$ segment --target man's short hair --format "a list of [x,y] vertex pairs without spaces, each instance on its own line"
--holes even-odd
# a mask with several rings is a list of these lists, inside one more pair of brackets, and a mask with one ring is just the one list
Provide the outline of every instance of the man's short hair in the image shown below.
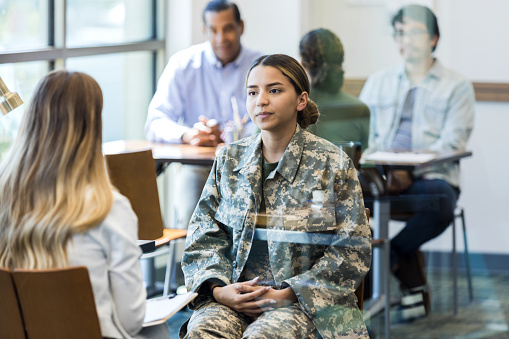
[[241,22],[241,17],[240,12],[236,4],[230,1],[226,0],[213,0],[208,3],[204,9],[202,15],[203,23],[205,24],[206,23],[205,18],[205,13],[208,12],[218,12],[232,8],[234,13],[234,17],[236,22],[239,23]]
[[[398,11],[394,16],[391,22],[394,29],[395,23],[403,23],[404,18],[406,17],[425,24],[431,37],[437,36],[439,39],[440,35],[437,19],[434,13],[428,8],[424,6],[418,5],[407,5],[398,10]],[[432,49],[434,50],[436,46]]]

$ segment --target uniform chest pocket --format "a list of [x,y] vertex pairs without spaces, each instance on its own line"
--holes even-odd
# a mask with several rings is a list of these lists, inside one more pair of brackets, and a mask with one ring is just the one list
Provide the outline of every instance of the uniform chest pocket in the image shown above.
[[247,209],[243,205],[236,206],[232,204],[227,201],[222,201],[219,206],[215,215],[215,220],[226,226],[227,231],[233,239],[235,233],[239,233],[242,231],[245,220],[247,213]]

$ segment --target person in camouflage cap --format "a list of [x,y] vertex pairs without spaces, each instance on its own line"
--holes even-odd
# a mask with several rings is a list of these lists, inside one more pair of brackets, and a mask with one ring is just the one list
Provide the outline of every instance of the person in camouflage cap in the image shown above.
[[[187,289],[200,293],[190,306],[196,311],[180,330],[180,338],[234,338],[249,337],[272,338],[337,338],[342,337],[369,338],[354,292],[369,269],[371,259],[371,239],[360,186],[353,163],[342,151],[331,143],[304,130],[317,121],[319,114],[316,105],[308,99],[309,81],[303,68],[295,59],[285,55],[268,55],[256,60],[248,73],[246,84],[248,97],[246,104],[251,118],[260,129],[262,133],[228,145],[219,152],[189,226],[182,263]],[[308,243],[291,242],[286,236],[298,232],[307,235]],[[254,238],[255,228],[266,228],[267,240]]]

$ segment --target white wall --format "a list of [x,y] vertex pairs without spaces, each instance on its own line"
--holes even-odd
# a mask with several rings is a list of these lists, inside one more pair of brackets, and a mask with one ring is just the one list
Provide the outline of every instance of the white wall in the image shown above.
[[[342,40],[346,51],[344,67],[347,78],[364,78],[379,69],[398,63],[399,59],[391,34],[390,19],[393,10],[408,0],[236,0],[247,26],[242,43],[269,53],[285,53],[298,58],[298,44],[301,36],[311,29],[322,27],[334,31]],[[495,253],[508,253],[509,230],[506,213],[509,207],[509,176],[505,174],[509,164],[508,153],[504,146],[509,124],[509,103],[477,102],[476,123],[468,148],[474,155],[462,162],[462,195],[459,202],[466,210],[470,250],[474,252]],[[509,10],[509,2],[497,0],[421,0],[417,2],[431,6],[437,13],[441,30],[441,37],[436,54],[445,65],[478,82],[509,82],[509,21],[505,18]],[[177,41],[179,48],[204,40],[201,30],[201,12],[207,0],[191,0],[187,1],[169,0],[170,6],[174,3],[185,3],[192,8],[191,21],[185,9],[182,13],[171,13],[170,19],[177,18],[181,24],[169,34],[169,51],[176,51],[172,46]],[[450,250],[449,231],[442,236],[430,243],[425,248],[436,250]],[[393,227],[392,232],[396,232],[399,227]]]

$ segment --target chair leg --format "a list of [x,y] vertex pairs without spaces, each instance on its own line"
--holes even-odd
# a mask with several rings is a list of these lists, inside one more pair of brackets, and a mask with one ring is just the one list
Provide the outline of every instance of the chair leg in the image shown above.
[[168,257],[167,261],[166,268],[164,283],[163,295],[164,297],[169,295],[170,288],[171,282],[171,278],[172,276],[174,263],[173,263],[175,248],[175,240],[171,240],[169,244],[168,253]]
[[452,260],[453,288],[453,313],[455,317],[457,314],[457,304],[458,299],[457,292],[457,261],[456,240],[456,227],[455,218],[454,216],[452,223]]
[[471,267],[467,241],[466,227],[464,213],[464,209],[461,209],[460,215],[462,223],[463,235],[464,244],[464,248],[465,264],[467,272],[467,278],[469,293],[469,301],[472,302],[473,300],[473,291],[472,280]]

